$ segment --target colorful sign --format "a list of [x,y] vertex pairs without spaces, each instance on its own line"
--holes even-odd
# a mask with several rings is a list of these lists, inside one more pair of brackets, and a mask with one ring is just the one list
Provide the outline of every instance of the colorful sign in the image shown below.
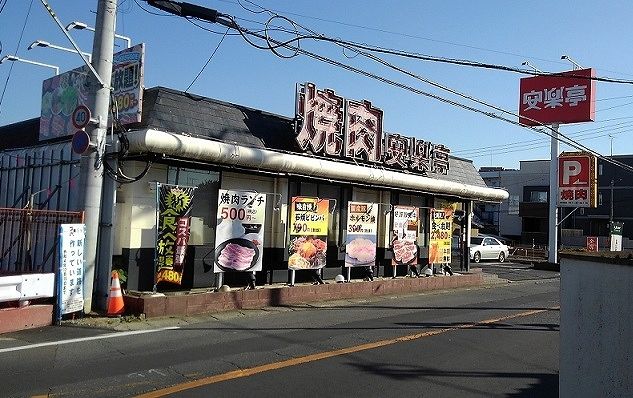
[[592,252],[599,252],[598,237],[595,237],[589,236],[586,239],[586,247],[587,251]]
[[523,125],[536,126],[544,124],[561,124],[591,121],[595,120],[596,83],[591,78],[596,77],[594,68],[580,70],[576,70],[555,74],[524,78],[520,80],[519,121]]
[[[94,108],[90,100],[90,94],[95,88],[91,86],[91,73],[86,65],[53,77],[43,81],[39,139],[43,140],[72,135],[76,130],[72,123],[85,122],[87,120],[74,120],[73,113],[76,109],[85,107],[90,110]],[[117,105],[119,123],[126,124],[140,122],[143,85],[144,44],[139,44],[113,54],[113,69],[112,80],[113,92]]]
[[597,160],[595,156],[580,152],[564,152],[559,156],[558,163],[558,207],[590,207],[595,208],[597,205],[597,180],[596,176]]
[[167,282],[181,285],[186,254],[190,233],[190,213],[196,187],[186,187],[157,183],[157,190],[156,254],[155,258],[157,272],[156,283]]
[[383,133],[383,111],[372,106],[371,102],[347,100],[337,95],[330,89],[318,90],[313,83],[306,83],[299,86],[296,95],[297,142],[303,151],[309,151],[313,154],[357,160],[422,173],[448,174],[450,149],[443,145],[400,135]]
[[289,228],[290,242],[288,250],[290,255],[288,261],[289,269],[299,270],[302,269],[319,269],[325,266],[326,262],[327,241],[329,221],[329,200],[325,199],[306,197],[292,197],[290,209]]
[[430,233],[429,260],[429,264],[446,264],[451,262],[451,249],[452,227],[452,222],[454,210],[449,207],[441,209],[435,208],[430,211],[431,224]]
[[58,319],[61,315],[74,312],[83,311],[84,302],[83,295],[84,259],[85,233],[85,224],[61,224],[59,228],[59,251],[60,259],[58,275]]
[[237,191],[220,189],[218,201],[215,255],[214,272],[235,271],[261,271],[266,207],[266,195],[247,191]]
[[393,252],[392,265],[407,264],[418,264],[418,249],[417,245],[419,216],[419,209],[416,207],[395,205],[393,209],[392,240],[391,243]]
[[375,265],[376,257],[376,242],[378,211],[378,204],[359,202],[349,202],[347,216],[346,250],[345,263],[345,267],[366,266],[371,266]]

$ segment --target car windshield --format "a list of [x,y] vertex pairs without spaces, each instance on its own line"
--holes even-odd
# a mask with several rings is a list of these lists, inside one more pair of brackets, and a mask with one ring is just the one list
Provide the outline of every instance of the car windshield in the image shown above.
[[481,245],[483,241],[483,238],[479,237],[471,237],[471,245]]

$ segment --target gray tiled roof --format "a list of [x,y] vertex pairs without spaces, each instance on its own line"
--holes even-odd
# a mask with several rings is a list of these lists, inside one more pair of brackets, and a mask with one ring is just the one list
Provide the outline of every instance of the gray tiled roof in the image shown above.
[[[161,87],[148,89],[144,91],[142,126],[171,132],[202,136],[229,142],[235,142],[245,145],[294,152],[301,152],[294,138],[293,119],[242,106],[203,97],[196,96]],[[428,177],[435,179],[460,183],[482,187],[487,187],[471,161],[450,156],[448,175],[429,173]]]

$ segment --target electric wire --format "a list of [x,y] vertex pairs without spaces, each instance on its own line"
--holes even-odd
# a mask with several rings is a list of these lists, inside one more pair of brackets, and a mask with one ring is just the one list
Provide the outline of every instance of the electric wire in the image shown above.
[[225,33],[220,40],[208,59],[204,65],[189,85],[184,92],[188,93],[189,90],[201,75],[216,53],[230,30],[230,28],[227,28]]

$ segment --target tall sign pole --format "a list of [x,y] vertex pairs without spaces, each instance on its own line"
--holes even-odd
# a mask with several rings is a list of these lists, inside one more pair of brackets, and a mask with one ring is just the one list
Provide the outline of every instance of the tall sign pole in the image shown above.
[[548,236],[549,236],[548,243],[548,263],[557,263],[558,257],[557,248],[558,250],[558,205],[557,201],[558,193],[558,165],[559,143],[558,139],[559,131],[559,124],[553,124],[552,127],[551,143],[550,178],[549,199]]
[[93,292],[97,270],[104,267],[109,268],[110,264],[97,263],[97,259],[102,192],[104,174],[103,159],[107,129],[107,124],[110,100],[112,67],[117,4],[117,0],[99,0],[95,25],[95,32],[93,44],[92,63],[103,83],[99,83],[95,77],[91,77],[95,89],[93,117],[99,122],[88,131],[91,143],[95,145],[95,150],[89,151],[81,157],[79,208],[85,211],[86,236],[85,240],[84,312],[92,311],[92,296],[101,297],[108,295],[108,281],[104,283],[100,280]]

